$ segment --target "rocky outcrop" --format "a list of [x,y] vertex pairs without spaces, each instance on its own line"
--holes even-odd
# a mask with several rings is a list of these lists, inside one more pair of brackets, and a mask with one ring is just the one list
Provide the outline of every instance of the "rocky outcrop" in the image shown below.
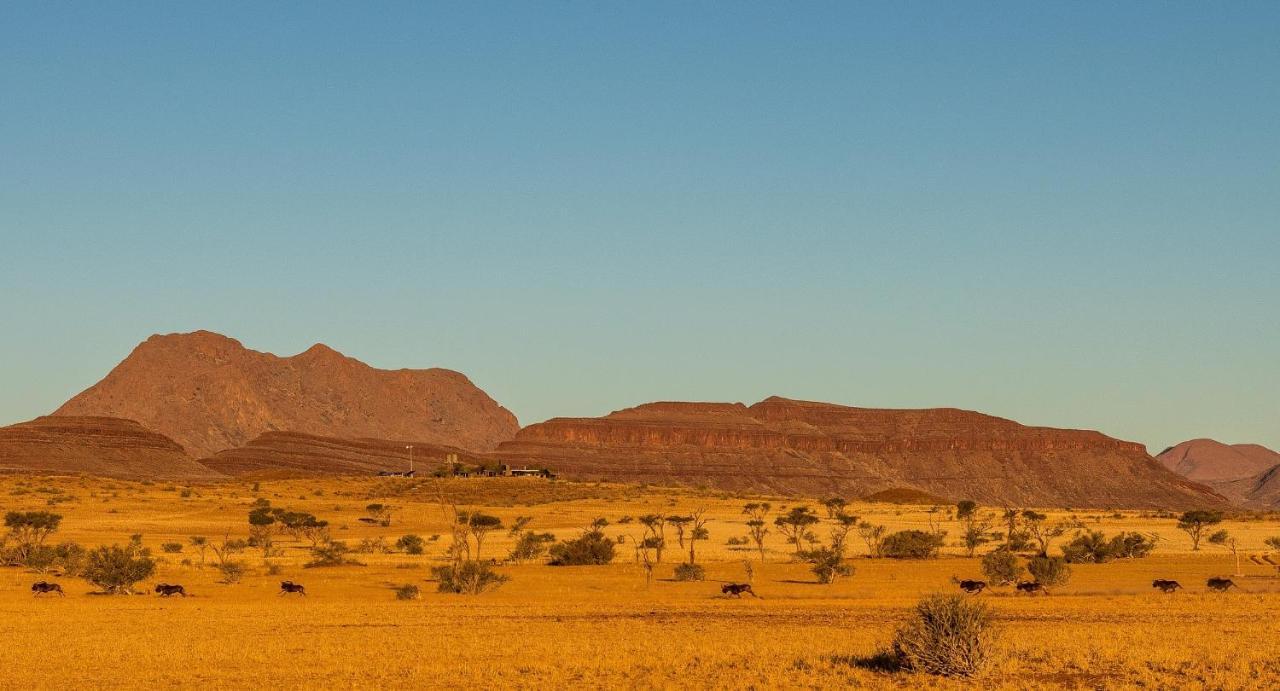
[[54,415],[92,415],[130,418],[177,441],[194,457],[210,456],[223,450],[242,446],[267,431],[288,431],[347,438],[417,439],[427,443],[479,450],[492,450],[499,442],[510,439],[518,429],[517,419],[460,373],[443,369],[379,370],[318,344],[298,355],[285,358],[244,348],[238,341],[205,331],[152,337],[140,345],[104,379],[58,408]]
[[1228,498],[1233,503],[1247,508],[1266,509],[1280,508],[1280,454],[1258,444],[1241,444],[1229,445],[1210,439],[1196,439],[1181,443],[1162,452],[1156,457],[1165,467],[1191,480],[1204,483]]
[[619,411],[601,418],[558,418],[524,428],[512,441],[501,444],[493,456],[508,463],[544,466],[571,478],[710,485],[727,489],[812,495],[864,496],[890,488],[913,489],[953,499],[969,498],[991,504],[1090,507],[1181,507],[1223,505],[1224,498],[1163,468],[1139,444],[1114,439],[1097,432],[1024,426],[1010,420],[957,409],[892,410],[859,408],[773,397],[750,406],[725,403],[653,403]]
[[406,447],[411,444],[415,469],[422,475],[439,469],[450,455],[456,456],[456,462],[474,466],[482,461],[478,456],[462,449],[411,441],[394,441],[371,439],[345,439],[288,432],[267,432],[242,447],[223,451],[200,462],[225,475],[372,475],[382,471],[403,471],[408,469],[409,451]]
[[217,479],[220,475],[187,456],[178,443],[131,420],[104,417],[50,416],[0,428],[0,472],[23,473],[86,474],[135,480],[179,480],[192,481]]

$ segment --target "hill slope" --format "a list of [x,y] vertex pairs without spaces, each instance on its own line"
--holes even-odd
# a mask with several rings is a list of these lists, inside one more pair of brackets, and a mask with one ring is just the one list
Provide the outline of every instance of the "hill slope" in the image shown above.
[[1229,445],[1210,439],[1196,439],[1181,443],[1162,452],[1156,458],[1167,468],[1194,481],[1201,482],[1210,486],[1233,502],[1246,507],[1263,509],[1280,507],[1280,454],[1258,444],[1243,444]]
[[81,473],[126,479],[211,480],[221,476],[185,455],[181,446],[165,436],[149,431],[135,421],[102,417],[45,416],[31,421],[0,428],[0,472]]
[[891,410],[857,408],[773,397],[750,406],[724,403],[651,403],[597,418],[559,418],[526,427],[512,441],[503,443],[493,456],[513,464],[546,466],[571,478],[700,484],[729,489],[820,495],[835,493],[856,497],[891,488],[911,488],[954,499],[969,498],[990,504],[1090,507],[1183,507],[1223,505],[1222,497],[1161,467],[1139,444],[1116,440],[1097,432],[1028,427],[1009,420],[957,409]]
[[319,344],[296,356],[282,357],[246,349],[238,341],[202,330],[188,334],[156,335],[143,342],[101,381],[65,403],[54,415],[92,415],[133,419],[178,441],[192,456],[203,457],[247,443],[264,432],[282,430],[350,438],[418,439],[430,443],[487,451],[515,434],[519,426],[514,416],[458,372],[442,369],[380,371]]

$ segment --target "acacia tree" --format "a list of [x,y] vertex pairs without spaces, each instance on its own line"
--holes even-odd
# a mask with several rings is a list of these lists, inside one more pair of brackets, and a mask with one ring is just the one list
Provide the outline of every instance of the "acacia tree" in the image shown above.
[[866,545],[868,550],[868,557],[881,557],[883,540],[886,533],[886,527],[882,525],[878,525],[872,524],[866,521],[863,521],[858,524],[857,528],[859,535]]
[[992,524],[991,518],[981,516],[977,510],[966,512],[963,522],[962,540],[969,557],[973,557],[977,548],[991,540],[990,536]]
[[1210,543],[1228,549],[1233,555],[1235,562],[1235,571],[1234,576],[1238,577],[1242,576],[1238,548],[1238,540],[1232,536],[1225,530],[1219,530],[1211,535],[1207,538]]
[[16,563],[25,564],[33,552],[44,546],[45,540],[59,528],[62,519],[61,515],[45,511],[19,512],[14,511],[6,514],[5,525],[9,530],[9,535],[16,543],[13,559]]
[[978,507],[977,503],[968,499],[957,502],[956,507],[956,519],[963,521],[971,517],[976,511]]
[[377,522],[384,527],[391,526],[392,506],[379,503],[373,503],[366,506],[366,511],[371,519]]
[[693,521],[693,516],[668,516],[665,521],[676,529],[678,545],[682,550],[685,546],[686,530]]
[[663,552],[665,548],[665,527],[669,518],[661,514],[646,514],[637,519],[646,529],[645,541],[650,544],[650,548],[654,550],[656,563],[661,563]]
[[764,548],[764,540],[769,531],[765,520],[772,507],[767,503],[750,503],[744,506],[742,513],[750,517],[746,523],[751,539],[755,543],[762,563],[765,559]]
[[844,498],[837,496],[833,496],[822,501],[822,504],[826,510],[828,519],[834,519],[843,512],[848,503]]
[[801,506],[792,508],[785,514],[776,517],[774,522],[780,532],[788,538],[795,546],[795,553],[798,557],[802,550],[804,541],[811,537],[810,526],[817,524],[820,519],[810,508]]
[[1065,527],[1059,524],[1050,525],[1046,522],[1048,518],[1045,514],[1039,513],[1033,510],[1028,509],[1021,512],[1022,521],[1033,538],[1039,546],[1039,555],[1047,558],[1051,540],[1065,533]]
[[1192,510],[1184,512],[1178,521],[1177,528],[1188,534],[1193,544],[1193,551],[1198,551],[1201,539],[1208,528],[1219,523],[1223,520],[1222,512],[1205,510]]
[[697,540],[709,538],[709,532],[705,526],[710,521],[705,516],[705,509],[700,508],[692,513],[689,519],[689,525],[690,529],[689,538],[689,564],[693,565],[696,561],[695,556],[695,546]]
[[481,553],[484,538],[491,532],[502,528],[503,524],[500,518],[490,515],[477,512],[464,512],[459,514],[458,520],[464,523],[467,531],[476,542],[475,559],[479,560]]
[[203,568],[205,564],[205,554],[209,546],[207,537],[201,536],[191,536],[189,539],[189,544],[193,547],[197,549],[200,556],[200,567]]

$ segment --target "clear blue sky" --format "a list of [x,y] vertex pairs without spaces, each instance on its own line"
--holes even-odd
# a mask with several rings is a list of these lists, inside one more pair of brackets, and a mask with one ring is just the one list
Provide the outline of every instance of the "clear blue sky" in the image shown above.
[[4,3],[0,23],[0,423],[32,418],[96,381],[149,334],[206,328],[234,336],[251,348],[292,355],[319,340],[381,368],[444,366],[464,372],[527,423],[558,415],[595,415],[654,399],[755,400],[773,394],[867,406],[972,408],[1034,424],[1092,428],[1159,448],[1196,435],[1280,446],[1280,2],[986,3],[166,3]]

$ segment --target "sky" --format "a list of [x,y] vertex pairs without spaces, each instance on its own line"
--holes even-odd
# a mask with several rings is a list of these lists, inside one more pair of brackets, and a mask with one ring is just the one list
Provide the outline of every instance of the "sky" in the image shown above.
[[561,415],[591,416],[653,400],[755,401],[773,395],[870,407],[962,407],[1039,425],[1096,429],[1158,450],[1188,438],[1280,444],[1280,3],[589,2],[165,3],[3,3],[0,12],[0,425],[40,416],[98,380],[150,334],[209,329],[283,356],[322,342],[380,368],[443,366],[463,372],[526,423]]

